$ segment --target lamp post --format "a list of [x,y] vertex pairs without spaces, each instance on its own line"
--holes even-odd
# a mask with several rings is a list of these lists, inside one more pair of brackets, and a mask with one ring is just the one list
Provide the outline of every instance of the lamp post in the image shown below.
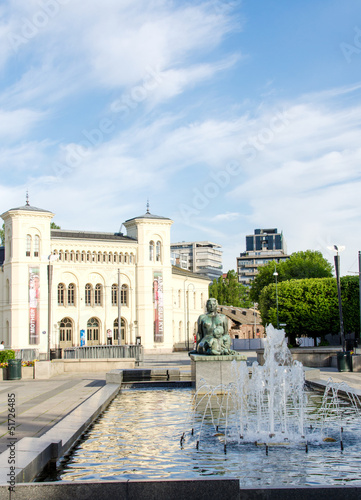
[[340,260],[339,251],[342,251],[343,249],[341,246],[340,248],[336,245],[334,245],[334,250],[336,251],[336,255],[334,257],[336,277],[337,282],[338,298],[339,309],[340,325],[340,329],[341,341],[343,352],[345,352],[345,348],[344,327],[343,319],[342,304],[341,294],[340,277]]
[[59,259],[55,254],[50,254],[48,257],[48,265],[47,269],[48,273],[47,278],[48,276],[48,334],[47,345],[48,343],[47,356],[48,360],[50,360],[51,335],[52,327],[52,303],[51,305],[52,299],[52,292],[53,270],[53,262]]
[[358,346],[361,346],[361,251],[359,251],[358,254],[359,275],[359,293],[360,311],[360,329],[358,341]]
[[276,264],[275,266],[275,272],[274,270],[273,276],[275,276],[276,294],[276,305],[277,323],[277,329],[279,329],[279,319],[278,302],[278,295],[277,282],[277,278],[278,274],[276,270]]

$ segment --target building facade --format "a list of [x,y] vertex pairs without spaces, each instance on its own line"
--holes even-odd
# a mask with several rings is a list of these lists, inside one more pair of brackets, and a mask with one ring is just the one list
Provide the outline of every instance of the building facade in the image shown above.
[[174,264],[180,267],[185,268],[193,272],[207,277],[212,281],[222,276],[222,256],[221,245],[216,244],[208,241],[201,241],[197,242],[187,242],[171,243],[171,249],[172,257]]
[[2,216],[5,224],[5,245],[0,263],[0,339],[5,341],[6,346],[16,349],[38,348],[41,353],[47,352],[49,348],[110,344],[133,344],[140,342],[148,352],[172,352],[175,343],[191,344],[198,316],[204,312],[208,293],[209,279],[191,272],[180,274],[178,268],[172,266],[170,256],[170,231],[173,220],[148,213],[123,222],[128,234],[51,229],[52,212],[26,205],[6,211]]
[[243,284],[250,286],[258,272],[258,267],[263,266],[272,261],[276,263],[289,258],[287,254],[286,245],[282,231],[280,234],[275,227],[270,229],[255,229],[253,235],[246,235],[246,251],[240,254],[240,257],[237,258],[237,263],[238,281]]

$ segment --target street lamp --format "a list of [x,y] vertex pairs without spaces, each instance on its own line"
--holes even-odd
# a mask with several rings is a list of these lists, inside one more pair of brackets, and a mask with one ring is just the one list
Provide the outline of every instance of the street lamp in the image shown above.
[[336,278],[337,282],[338,298],[339,309],[340,325],[340,329],[341,341],[343,352],[345,352],[345,348],[344,327],[343,319],[342,304],[341,296],[340,275],[340,259],[339,252],[343,251],[346,248],[343,246],[339,246],[335,245],[329,248],[335,251],[336,255],[334,256],[335,268]]
[[278,274],[276,270],[276,264],[275,266],[275,272],[274,270],[273,276],[275,276],[276,294],[276,305],[277,323],[277,329],[279,329],[279,319],[278,302],[278,295],[277,282],[277,278]]
[[58,260],[58,256],[51,253],[48,257],[48,294],[48,334],[47,345],[48,343],[47,356],[48,360],[50,360],[51,335],[52,327],[51,323],[52,321],[52,292],[53,270],[53,262]]

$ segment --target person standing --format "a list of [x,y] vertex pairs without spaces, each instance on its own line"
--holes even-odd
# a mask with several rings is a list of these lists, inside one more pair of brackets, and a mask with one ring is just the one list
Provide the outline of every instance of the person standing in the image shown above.
[[3,340],[0,344],[0,350],[4,350],[5,349],[4,342]]

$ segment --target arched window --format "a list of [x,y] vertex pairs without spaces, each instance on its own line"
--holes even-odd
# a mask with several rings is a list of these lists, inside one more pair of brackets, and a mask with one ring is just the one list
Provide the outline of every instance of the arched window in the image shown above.
[[87,325],[87,341],[88,345],[95,345],[99,344],[99,330],[100,332],[99,325],[99,321],[95,318],[93,317],[88,320]]
[[28,234],[26,237],[26,256],[30,257],[31,253],[32,238],[31,235]]
[[71,347],[72,345],[73,331],[73,327],[72,320],[69,318],[63,318],[60,323],[60,333],[59,331],[60,339],[59,337],[60,343],[60,347]]
[[86,284],[85,289],[85,305],[87,306],[91,306],[92,304],[92,285],[90,284]]
[[67,261],[69,260],[69,254],[68,250],[65,250],[64,256],[64,260]]
[[[96,262],[97,260],[97,255],[95,251],[92,253],[92,262]],[[99,254],[100,256],[102,255],[100,254]]]
[[100,306],[102,303],[102,286],[101,284],[97,284],[95,287],[94,302],[94,303],[96,306]]
[[113,254],[111,251],[109,254],[109,263],[113,263]]
[[123,306],[127,306],[128,304],[128,286],[124,284],[121,288],[121,305]]
[[113,284],[111,288],[111,300],[112,306],[117,306],[118,304],[118,286],[117,284]]
[[161,242],[159,241],[157,241],[156,246],[156,261],[159,262],[161,261]]
[[81,253],[81,261],[84,262],[86,261],[86,253],[87,252],[83,251]]
[[[116,341],[118,341],[119,337],[118,318],[116,318],[113,323],[114,339]],[[121,341],[124,341],[121,343],[124,343],[125,337],[125,322],[124,318],[121,318]]]
[[75,260],[75,252],[72,250],[70,253],[70,261],[74,262]]
[[35,235],[34,240],[34,257],[39,257],[40,251],[40,237],[37,235]]
[[75,259],[77,263],[78,262],[80,261],[80,251],[77,251],[75,255]]
[[59,261],[63,261],[64,260],[63,257],[63,251],[61,250],[59,250]]
[[58,295],[58,305],[60,306],[64,306],[65,304],[65,286],[63,283],[59,283],[61,284],[58,284],[58,291],[57,289]]
[[75,284],[71,283],[68,287],[67,302],[68,305],[71,306],[75,306]]
[[105,251],[103,254],[103,262],[106,263],[107,261],[107,254]]
[[114,254],[114,263],[118,263],[118,254],[116,251]]
[[154,241],[150,241],[149,246],[149,259],[150,261],[154,261]]
[[129,262],[129,258],[128,253],[125,253],[124,262],[127,263]]
[[91,262],[91,254],[89,250],[87,253],[87,261],[90,262]]

